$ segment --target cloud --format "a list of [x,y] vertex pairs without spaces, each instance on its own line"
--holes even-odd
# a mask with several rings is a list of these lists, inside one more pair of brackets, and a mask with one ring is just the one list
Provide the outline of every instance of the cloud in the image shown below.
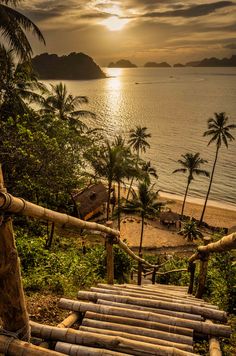
[[232,50],[236,49],[236,42],[234,43],[229,43],[222,47],[228,49],[232,49]]
[[221,1],[212,3],[208,4],[205,4],[195,5],[182,9],[173,10],[165,11],[161,11],[149,12],[142,15],[142,17],[154,18],[157,17],[186,17],[184,18],[199,17],[204,16],[216,11],[216,10],[235,5],[232,1]]

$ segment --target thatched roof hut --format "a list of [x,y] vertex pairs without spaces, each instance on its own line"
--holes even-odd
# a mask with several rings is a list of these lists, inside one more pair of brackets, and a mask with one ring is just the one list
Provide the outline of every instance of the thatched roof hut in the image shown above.
[[101,206],[102,207],[103,203],[107,202],[108,196],[108,195],[107,191],[105,187],[102,183],[97,183],[99,184],[92,185],[88,187],[82,191],[74,195],[73,198],[77,206],[79,213],[80,217],[86,220],[88,219],[100,211]]
[[171,211],[165,211],[160,213],[160,222],[163,224],[176,224],[177,221],[179,221],[179,214],[176,213]]

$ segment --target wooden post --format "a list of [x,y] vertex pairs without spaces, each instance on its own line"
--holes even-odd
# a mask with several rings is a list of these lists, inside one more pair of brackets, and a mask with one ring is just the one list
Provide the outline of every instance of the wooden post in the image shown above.
[[[200,255],[200,267],[199,276],[198,285],[195,297],[198,298],[202,298],[203,292],[204,294],[205,284],[206,280],[208,263],[209,257],[209,253],[205,253]],[[211,242],[211,238],[209,237],[204,237],[204,244],[205,246],[209,244]]]
[[[16,248],[12,224],[12,219],[2,214],[0,222],[0,317],[2,320],[4,329],[10,332],[14,332],[18,338],[25,341],[29,341],[30,337],[29,317],[26,308],[20,269],[20,264]],[[0,166],[0,192],[6,191],[2,174],[1,165]]]
[[[141,285],[142,283],[142,262],[139,261],[138,264],[138,274],[137,285]],[[142,253],[139,253],[139,257],[142,258]]]
[[190,272],[190,280],[188,290],[188,294],[192,294],[193,293],[194,279],[195,274],[196,264],[192,262],[190,262],[188,268],[188,272]]
[[154,285],[156,281],[156,276],[157,268],[155,268],[153,269],[152,278],[152,284]]
[[[107,283],[113,285],[114,283],[114,255],[113,246],[114,240],[113,236],[107,234],[106,237],[106,244],[105,242],[107,257]],[[106,224],[106,226],[112,228],[112,221],[107,221]]]

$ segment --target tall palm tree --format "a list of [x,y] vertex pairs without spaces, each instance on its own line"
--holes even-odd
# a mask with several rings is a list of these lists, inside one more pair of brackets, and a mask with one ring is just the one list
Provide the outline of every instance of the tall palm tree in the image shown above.
[[204,176],[209,177],[209,173],[205,170],[200,169],[201,165],[205,163],[207,163],[207,161],[201,158],[199,153],[191,154],[193,153],[186,153],[185,155],[181,155],[183,159],[178,160],[178,163],[183,167],[177,169],[172,172],[175,173],[187,173],[188,175],[187,180],[187,184],[184,197],[181,214],[181,219],[183,215],[186,199],[188,192],[189,186],[192,180],[194,180],[194,175],[200,175]]
[[118,148],[119,151],[117,155],[117,160],[116,164],[114,168],[114,180],[117,184],[118,188],[118,207],[117,211],[118,219],[118,229],[120,229],[120,225],[121,205],[121,185],[124,181],[124,179],[129,179],[129,178],[137,175],[136,165],[134,163],[134,158],[131,152],[130,147],[125,145],[125,140],[121,137],[123,136],[117,135],[113,143],[114,147]]
[[[132,189],[132,201],[127,201],[125,209],[130,211],[134,211],[139,213],[141,217],[141,231],[139,249],[139,256],[142,257],[142,246],[143,242],[144,226],[145,218],[153,216],[160,212],[160,210],[163,205],[164,204],[157,201],[157,192],[154,191],[154,185],[151,186],[149,182],[145,181],[140,182],[138,187],[138,191],[136,192]],[[138,273],[138,284],[141,285],[141,280],[142,266],[139,262]]]
[[[136,164],[138,165],[138,162],[140,157],[140,153],[142,152],[146,152],[146,148],[150,148],[150,144],[147,141],[147,139],[151,137],[151,133],[147,133],[147,129],[146,127],[136,126],[136,128],[131,130],[130,131],[129,139],[128,142],[130,146],[136,152],[137,158]],[[131,180],[131,181],[127,196],[127,201],[129,198],[129,197],[133,182],[134,178],[134,176]]]
[[48,95],[45,100],[43,107],[41,111],[42,114],[51,116],[56,117],[61,120],[67,120],[76,125],[82,128],[87,126],[78,118],[84,116],[89,116],[93,118],[95,117],[95,114],[89,111],[83,110],[77,110],[80,105],[84,103],[88,103],[88,100],[86,96],[74,96],[68,93],[67,89],[65,84],[61,83],[55,85],[51,85],[51,91],[49,91]]
[[205,211],[211,188],[212,183],[215,169],[218,157],[219,151],[221,147],[222,143],[228,148],[228,142],[234,140],[234,136],[229,131],[235,128],[236,128],[236,125],[234,124],[227,125],[229,119],[224,111],[219,113],[214,113],[214,118],[209,118],[208,121],[208,130],[204,132],[203,136],[210,136],[211,138],[209,142],[208,141],[208,146],[212,143],[216,143],[216,150],[215,157],[212,170],[208,189],[203,209],[202,214],[200,219],[200,223],[202,223],[204,216]]
[[24,31],[30,32],[37,37],[39,41],[43,42],[45,44],[44,38],[38,27],[29,19],[27,17],[20,13],[10,6],[16,7],[23,0],[0,0],[0,36],[4,38],[8,42],[10,46],[17,54],[21,59],[25,59],[29,60],[32,54],[32,49],[30,44]]
[[15,63],[12,50],[8,50],[3,46],[0,45],[0,108],[1,118],[27,113],[32,109],[27,105],[32,102],[41,103],[43,100],[41,93],[46,90],[45,86],[37,80],[37,78],[29,62],[23,62]]
[[150,177],[155,177],[153,178],[158,179],[158,177],[157,170],[152,166],[150,161],[146,161],[148,162],[142,162],[141,165],[142,172],[144,173],[144,179],[146,179],[150,184]]

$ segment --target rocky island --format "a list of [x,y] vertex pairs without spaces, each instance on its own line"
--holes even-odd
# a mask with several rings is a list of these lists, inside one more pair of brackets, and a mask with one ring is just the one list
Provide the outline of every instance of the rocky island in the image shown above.
[[32,59],[32,64],[34,69],[38,74],[41,79],[54,79],[75,80],[79,80],[98,79],[106,77],[100,67],[94,62],[92,58],[87,55],[83,53],[77,53],[73,52],[68,55],[59,56],[56,54],[52,54],[44,53],[37,56]]
[[155,62],[148,62],[146,63],[145,63],[144,67],[150,67],[148,68],[155,67],[168,68],[172,66],[166,62],[157,63]]
[[220,59],[214,57],[208,58],[204,58],[204,59],[199,61],[191,62],[186,63],[186,66],[197,67],[235,67],[236,65],[236,55],[232,55],[230,58],[226,58]]
[[132,63],[128,60],[121,59],[121,60],[116,61],[118,62],[113,62],[109,63],[108,67],[111,68],[134,68],[138,67],[136,65]]

